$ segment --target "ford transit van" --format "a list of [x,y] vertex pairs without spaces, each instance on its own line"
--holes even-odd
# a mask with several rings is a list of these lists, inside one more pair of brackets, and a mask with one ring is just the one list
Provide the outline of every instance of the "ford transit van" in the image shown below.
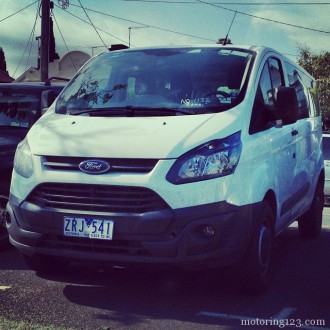
[[36,271],[46,271],[74,260],[106,262],[117,265],[148,264],[174,266],[190,269],[205,269],[228,265],[239,265],[242,288],[258,292],[265,289],[269,280],[269,269],[275,237],[296,220],[303,237],[318,237],[322,224],[324,169],[321,147],[322,128],[315,81],[306,71],[276,51],[265,47],[223,45],[167,47],[119,50],[98,55],[89,61],[69,83],[49,110],[31,129],[16,151],[8,209],[10,216],[7,226],[12,244],[19,249],[28,265]]

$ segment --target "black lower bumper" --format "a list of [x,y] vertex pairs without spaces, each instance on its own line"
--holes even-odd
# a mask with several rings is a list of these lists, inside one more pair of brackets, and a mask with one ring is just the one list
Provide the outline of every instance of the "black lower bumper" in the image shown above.
[[43,209],[33,204],[22,201],[11,195],[7,208],[11,218],[7,225],[11,243],[23,253],[29,255],[49,255],[72,260],[106,262],[117,264],[148,264],[171,265],[188,268],[210,268],[232,264],[238,261],[243,255],[247,248],[260,207],[260,203],[239,207],[221,202],[173,210],[169,209],[141,214],[96,214],[100,217],[114,221],[114,232],[112,240],[106,240],[72,237],[67,237],[63,235],[64,216],[97,216],[92,212],[81,212],[56,209]]

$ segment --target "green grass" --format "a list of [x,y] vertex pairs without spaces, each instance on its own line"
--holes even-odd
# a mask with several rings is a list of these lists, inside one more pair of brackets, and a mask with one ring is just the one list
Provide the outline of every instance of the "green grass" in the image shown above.
[[2,317],[0,317],[0,330],[75,330],[71,328],[57,327],[59,326],[49,325],[47,326],[30,322],[20,321],[14,321],[8,320]]
[[[63,326],[48,325],[44,325],[26,321],[14,321],[6,319],[0,316],[0,330],[78,330],[78,329],[62,327]],[[94,330],[110,330],[110,326],[102,326]]]

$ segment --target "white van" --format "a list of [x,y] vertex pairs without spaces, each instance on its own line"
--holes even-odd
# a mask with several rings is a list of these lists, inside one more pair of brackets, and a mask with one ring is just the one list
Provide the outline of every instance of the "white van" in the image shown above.
[[19,249],[28,265],[36,271],[45,271],[74,260],[107,262],[113,264],[152,264],[194,268],[209,268],[240,263],[242,287],[261,292],[267,285],[274,237],[296,220],[303,237],[315,237],[320,234],[322,223],[324,168],[321,148],[322,130],[315,81],[306,71],[276,51],[265,47],[212,45],[203,46],[127,49],[105,53],[93,58],[79,71],[45,115],[34,125],[16,151],[8,211],[11,216],[7,226],[12,244]]

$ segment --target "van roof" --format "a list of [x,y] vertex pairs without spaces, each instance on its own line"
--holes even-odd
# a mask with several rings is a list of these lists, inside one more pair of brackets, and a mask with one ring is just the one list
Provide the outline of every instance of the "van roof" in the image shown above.
[[111,52],[132,51],[140,50],[155,49],[169,49],[190,48],[219,48],[238,49],[242,49],[246,50],[259,52],[265,50],[271,51],[275,51],[276,53],[276,50],[269,47],[264,46],[250,45],[240,45],[234,44],[236,45],[230,44],[223,45],[221,44],[186,44],[184,45],[164,45],[150,46],[140,47],[121,49],[111,51]]

